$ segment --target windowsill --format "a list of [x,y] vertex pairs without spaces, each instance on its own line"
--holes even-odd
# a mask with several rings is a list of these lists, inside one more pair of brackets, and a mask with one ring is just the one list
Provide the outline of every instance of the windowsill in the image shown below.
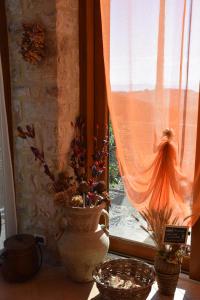
[[[67,278],[64,268],[59,266],[54,266],[44,265],[40,272],[32,279],[24,283],[14,283],[10,284],[4,281],[0,274],[0,300],[28,300],[46,300],[44,299],[53,300],[101,300],[96,285],[92,283],[81,284],[72,282],[71,280]],[[178,287],[175,294],[174,300],[198,300],[200,293],[200,283],[195,281],[190,280],[187,275],[181,274],[179,280]],[[157,284],[155,283],[152,288],[151,293],[147,299],[148,300],[162,300],[172,299],[172,298],[160,295],[157,291]]]

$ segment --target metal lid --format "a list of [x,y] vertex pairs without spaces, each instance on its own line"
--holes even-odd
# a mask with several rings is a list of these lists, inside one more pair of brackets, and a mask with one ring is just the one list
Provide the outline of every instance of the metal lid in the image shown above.
[[18,234],[13,236],[12,236],[4,241],[4,245],[5,249],[9,251],[9,250],[14,251],[21,251],[26,250],[34,246],[35,244],[35,240],[34,236],[27,234]]

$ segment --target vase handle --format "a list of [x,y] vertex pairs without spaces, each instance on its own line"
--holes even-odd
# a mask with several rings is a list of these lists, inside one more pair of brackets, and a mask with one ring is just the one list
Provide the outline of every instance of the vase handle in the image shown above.
[[67,226],[67,219],[66,217],[62,217],[59,221],[58,226],[59,224],[59,228],[58,231],[57,231],[55,236],[55,240],[59,240],[62,236],[66,230]]
[[102,215],[104,219],[104,223],[106,224],[101,224],[102,229],[104,230],[107,235],[109,233],[108,229],[109,231],[109,215],[108,213],[104,208],[101,212],[101,217]]

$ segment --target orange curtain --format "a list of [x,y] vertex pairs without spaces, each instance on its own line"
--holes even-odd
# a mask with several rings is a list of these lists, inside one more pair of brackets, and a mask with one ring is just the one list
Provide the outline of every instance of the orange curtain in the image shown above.
[[[140,210],[150,207],[157,209],[162,208],[167,204],[173,208],[174,216],[178,217],[181,223],[186,216],[193,215],[193,217],[187,220],[187,224],[193,224],[197,219],[200,213],[199,196],[195,182],[199,168],[196,164],[196,174],[195,170],[195,161],[199,92],[200,68],[200,0],[112,0],[100,0],[104,57],[108,102],[117,148],[117,156],[121,174],[123,179],[128,198],[135,207]],[[196,188],[196,196],[193,200],[193,192]]]

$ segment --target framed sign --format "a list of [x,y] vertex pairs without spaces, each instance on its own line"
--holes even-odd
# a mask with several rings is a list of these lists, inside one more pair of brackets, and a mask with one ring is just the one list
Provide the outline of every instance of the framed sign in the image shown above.
[[163,242],[167,244],[186,244],[187,240],[189,227],[187,226],[179,226],[167,225],[165,228],[163,239]]

